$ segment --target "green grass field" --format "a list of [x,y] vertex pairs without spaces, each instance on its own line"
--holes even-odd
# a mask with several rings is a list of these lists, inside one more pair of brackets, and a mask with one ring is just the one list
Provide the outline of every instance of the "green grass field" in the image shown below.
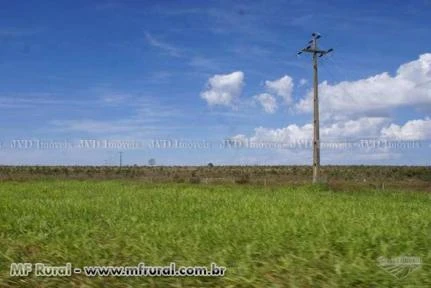
[[[30,180],[22,182],[6,181],[0,182],[0,287],[311,287],[431,287],[431,195],[423,192],[362,190],[355,192],[335,192],[323,187],[304,186],[290,187],[261,187],[231,184],[215,185],[175,183],[150,184],[131,180]],[[74,266],[99,265],[137,265],[140,261],[150,265],[166,265],[172,262],[188,266],[201,265],[208,266],[211,261],[227,268],[226,276],[222,277],[159,278],[155,277],[105,277],[93,278],[77,275],[70,277],[10,277],[9,272],[11,262],[41,262],[60,266],[70,261]],[[400,256],[413,256],[422,258],[422,267],[399,280],[378,266],[377,257],[393,258]]]

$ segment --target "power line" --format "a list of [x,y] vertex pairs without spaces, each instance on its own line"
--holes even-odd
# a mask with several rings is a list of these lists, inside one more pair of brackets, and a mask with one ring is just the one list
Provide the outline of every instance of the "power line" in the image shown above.
[[332,48],[328,50],[320,50],[317,44],[317,40],[321,38],[321,35],[317,33],[312,33],[312,39],[308,43],[308,47],[304,48],[297,53],[299,55],[303,53],[311,53],[312,55],[314,76],[313,79],[314,88],[313,107],[313,171],[313,183],[318,183],[320,180],[320,143],[319,120],[319,114],[318,91],[318,57],[321,57],[329,53],[334,50]]

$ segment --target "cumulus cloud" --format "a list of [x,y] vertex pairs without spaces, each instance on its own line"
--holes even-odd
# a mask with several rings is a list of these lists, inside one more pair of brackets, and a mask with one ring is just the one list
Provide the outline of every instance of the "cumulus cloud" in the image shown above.
[[[354,120],[341,121],[320,127],[321,141],[340,141],[348,139],[356,139],[372,137],[379,137],[382,128],[389,123],[389,119],[382,117],[365,117]],[[236,135],[231,139],[238,140],[247,140],[258,143],[261,142],[291,144],[297,143],[299,141],[308,141],[312,140],[313,132],[313,124],[298,125],[296,124],[291,124],[286,127],[273,129],[269,128],[259,127],[254,129],[254,135],[248,138],[242,134]]]
[[265,81],[265,86],[269,92],[273,93],[278,96],[282,97],[284,100],[284,102],[288,104],[292,102],[292,94],[294,85],[293,80],[290,76],[286,75],[278,79],[273,81],[269,81],[269,80]]
[[312,132],[313,126],[310,124],[299,126],[295,124],[291,124],[284,128],[278,128],[274,129],[262,127],[258,127],[254,129],[254,135],[248,137],[243,134],[239,134],[229,138],[236,141],[248,141],[252,143],[282,143],[287,144],[292,143],[296,143],[296,141],[307,140],[311,139]]
[[285,104],[290,104],[292,101],[293,81],[291,77],[287,75],[273,81],[268,81],[270,80],[265,81],[265,88],[267,91],[267,93],[262,93],[257,95],[253,97],[255,101],[257,101],[263,108],[265,112],[270,113],[274,113],[278,107],[277,100],[273,95],[275,95],[282,98]]
[[[429,118],[408,121],[403,125],[391,124],[389,119],[384,117],[364,117],[354,120],[344,121],[340,121],[327,125],[323,125],[320,129],[321,141],[326,142],[341,142],[345,140],[355,140],[371,138],[385,140],[427,140],[431,139],[431,119]],[[313,136],[313,124],[308,124],[302,125],[292,124],[286,127],[273,129],[272,128],[258,127],[254,129],[254,134],[249,137],[243,134],[238,134],[230,139],[239,141],[248,141],[252,143],[273,143],[294,144],[300,141],[311,141]]]
[[431,139],[431,119],[428,117],[424,119],[412,120],[408,121],[402,126],[395,124],[391,124],[390,126],[382,128],[381,133],[382,137],[398,140],[426,140]]
[[[418,107],[431,105],[431,53],[421,55],[417,60],[415,60],[404,64],[399,67],[394,77],[386,72],[368,78],[355,81],[345,81],[332,85],[325,81],[319,84],[319,92],[321,112],[323,119],[328,118],[336,118],[364,116],[383,116],[389,110],[404,106]],[[296,104],[296,109],[301,112],[312,112],[312,90],[310,90],[305,97]]]
[[244,83],[244,73],[241,71],[236,71],[229,74],[215,75],[208,80],[207,85],[207,89],[200,94],[201,98],[207,101],[208,105],[217,105],[232,106],[241,94]]
[[389,119],[384,117],[363,117],[355,120],[341,121],[337,122],[327,125],[323,126],[320,130],[321,138],[323,139],[327,138],[332,140],[333,139],[337,140],[345,138],[351,139],[353,138],[357,138],[378,137],[380,133],[381,128],[389,122]]
[[253,97],[263,108],[265,112],[270,113],[274,113],[277,109],[277,103],[275,97],[270,94],[266,93],[262,93]]
[[307,140],[311,138],[313,127],[310,123],[302,126],[299,126],[295,124],[291,124],[284,128],[272,129],[261,127],[255,128],[255,133],[250,139],[251,142],[272,142],[289,143],[293,143],[299,140]]

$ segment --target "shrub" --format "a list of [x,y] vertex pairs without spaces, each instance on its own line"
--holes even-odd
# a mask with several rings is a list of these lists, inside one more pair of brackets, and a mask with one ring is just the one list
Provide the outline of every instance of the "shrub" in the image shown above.
[[244,174],[242,175],[238,178],[235,179],[235,183],[238,184],[245,184],[250,183],[250,176],[248,174]]
[[186,180],[177,174],[176,173],[173,177],[173,181],[177,183],[184,183],[185,181]]
[[193,176],[189,178],[189,183],[194,184],[199,184],[201,181],[200,177],[196,176]]

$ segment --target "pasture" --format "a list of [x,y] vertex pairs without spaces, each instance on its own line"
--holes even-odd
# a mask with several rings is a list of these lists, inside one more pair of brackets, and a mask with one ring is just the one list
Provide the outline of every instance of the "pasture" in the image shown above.
[[[356,190],[336,190],[328,186],[290,185],[258,185],[227,183],[218,184],[166,183],[151,183],[130,179],[38,179],[14,180],[0,181],[0,287],[431,287],[431,195],[422,191],[388,188],[384,190],[366,186]],[[78,267],[100,265],[131,266],[143,261],[148,265],[166,265],[171,262],[187,266],[208,266],[211,261],[227,268],[225,277],[88,277],[81,275],[66,277],[13,277],[9,274],[11,262],[38,262],[62,265],[69,262]],[[395,277],[380,267],[376,261],[380,257],[389,258],[403,256],[421,257],[422,266],[402,279]]]

